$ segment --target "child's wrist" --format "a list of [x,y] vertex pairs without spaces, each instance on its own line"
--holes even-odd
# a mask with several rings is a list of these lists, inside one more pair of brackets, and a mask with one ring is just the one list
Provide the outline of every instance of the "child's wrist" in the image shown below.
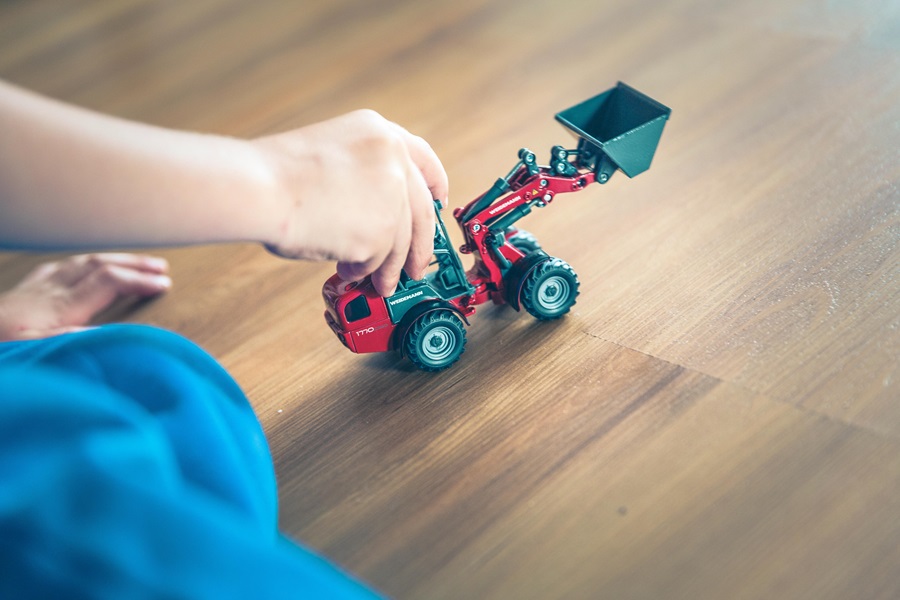
[[297,230],[301,224],[299,217],[301,210],[300,201],[304,191],[300,188],[301,182],[308,184],[310,178],[318,177],[320,173],[307,168],[314,159],[308,161],[299,157],[309,155],[297,148],[303,143],[296,138],[292,138],[290,148],[283,146],[284,141],[276,136],[272,138],[261,138],[251,142],[264,175],[265,198],[264,202],[267,213],[264,236],[260,241],[277,253],[282,253],[289,246],[294,246],[303,233]]
[[223,225],[231,232],[224,241],[249,241],[270,245],[278,243],[284,218],[288,211],[289,198],[278,167],[259,147],[254,141],[223,137],[218,139],[218,155],[226,157],[222,166],[230,173],[225,177],[233,183],[226,194],[227,200],[222,208],[226,211],[228,223]]

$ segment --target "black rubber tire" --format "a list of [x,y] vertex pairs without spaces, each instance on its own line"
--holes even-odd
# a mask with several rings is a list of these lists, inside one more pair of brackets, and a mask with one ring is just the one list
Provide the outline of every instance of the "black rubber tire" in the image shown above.
[[404,353],[417,368],[426,371],[439,371],[447,368],[457,361],[465,350],[466,338],[465,326],[457,314],[448,309],[439,309],[427,313],[418,318],[406,334],[404,341]]
[[541,246],[536,237],[526,230],[519,229],[507,239],[510,244],[524,254],[529,254],[530,252],[540,250]]
[[576,273],[569,264],[559,258],[551,258],[535,267],[526,277],[521,294],[521,303],[525,310],[539,320],[550,320],[559,318],[566,314],[575,303],[579,292],[579,283]]

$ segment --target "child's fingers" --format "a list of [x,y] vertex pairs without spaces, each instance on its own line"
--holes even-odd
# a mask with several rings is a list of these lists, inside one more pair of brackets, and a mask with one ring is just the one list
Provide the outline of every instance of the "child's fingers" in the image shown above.
[[[382,238],[377,238],[377,243],[363,244],[353,250],[356,256],[363,260],[351,260],[339,260],[337,264],[337,274],[346,281],[359,281],[377,271],[388,258],[397,242],[395,230],[393,243],[387,239],[387,234]],[[408,207],[406,211],[407,229],[409,228],[408,221]]]
[[165,274],[168,270],[168,262],[163,258],[140,254],[124,253],[94,253],[70,257],[56,264],[56,268],[51,277],[55,281],[64,285],[73,285],[93,272],[106,266],[115,266],[153,274]]
[[421,278],[431,261],[434,251],[435,217],[433,200],[421,173],[413,165],[410,171],[410,191],[411,237],[405,260],[404,268],[409,276],[415,279]]
[[78,325],[86,323],[96,314],[108,306],[118,297],[122,295],[150,296],[162,293],[171,288],[172,282],[167,275],[140,271],[112,264],[106,264],[96,269],[71,288],[69,308],[69,314],[62,320],[69,325]]
[[338,261],[337,266],[337,273],[344,281],[359,281],[366,277],[371,275],[377,290],[381,293],[386,290],[392,291],[399,279],[399,272],[409,248],[410,229],[408,207],[401,218],[406,222],[406,226],[396,229],[393,243],[382,248],[374,249],[377,253],[365,261]]
[[449,185],[447,173],[437,155],[430,145],[422,138],[412,134],[399,125],[391,123],[398,130],[407,147],[411,159],[421,173],[428,188],[431,192],[431,197],[442,201],[442,205],[446,206],[449,193]]
[[366,262],[337,262],[337,273],[341,279],[347,282],[357,282],[373,272],[378,266],[372,261]]
[[409,204],[404,204],[403,208],[397,227],[393,246],[388,254],[372,275],[372,282],[375,289],[381,296],[386,297],[392,295],[395,290],[400,278],[400,272],[407,260],[412,236],[411,212]]
[[111,264],[107,264],[95,270],[81,282],[73,288],[73,297],[86,297],[92,295],[95,290],[110,289],[121,295],[132,295],[145,296],[157,294],[167,290],[171,287],[172,281],[168,275],[156,273],[149,273]]
[[103,262],[146,272],[163,274],[167,272],[169,268],[168,261],[161,257],[143,254],[127,253],[99,253],[94,256],[99,257]]

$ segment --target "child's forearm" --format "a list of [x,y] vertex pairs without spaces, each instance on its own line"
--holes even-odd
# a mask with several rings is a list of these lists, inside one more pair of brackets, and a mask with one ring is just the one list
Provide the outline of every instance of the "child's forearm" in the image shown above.
[[122,120],[59,103],[0,82],[0,246],[27,249],[103,248],[117,246],[149,246],[247,240],[271,243],[276,237],[286,210],[271,168],[249,142],[218,136],[169,130]]

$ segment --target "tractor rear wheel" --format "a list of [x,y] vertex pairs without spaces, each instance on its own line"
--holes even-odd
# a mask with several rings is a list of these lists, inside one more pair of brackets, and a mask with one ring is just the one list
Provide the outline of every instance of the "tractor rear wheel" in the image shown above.
[[577,275],[569,264],[559,258],[550,258],[536,267],[526,277],[522,290],[521,302],[526,311],[539,320],[550,320],[558,318],[569,312],[571,306],[575,304],[579,286]]
[[541,248],[540,244],[535,236],[526,230],[518,229],[506,239],[514,247],[525,254],[542,249]]
[[404,353],[417,368],[427,371],[440,371],[450,366],[458,360],[464,351],[466,342],[466,333],[464,325],[456,313],[448,309],[439,309],[427,313],[418,318],[406,334],[404,342]]

